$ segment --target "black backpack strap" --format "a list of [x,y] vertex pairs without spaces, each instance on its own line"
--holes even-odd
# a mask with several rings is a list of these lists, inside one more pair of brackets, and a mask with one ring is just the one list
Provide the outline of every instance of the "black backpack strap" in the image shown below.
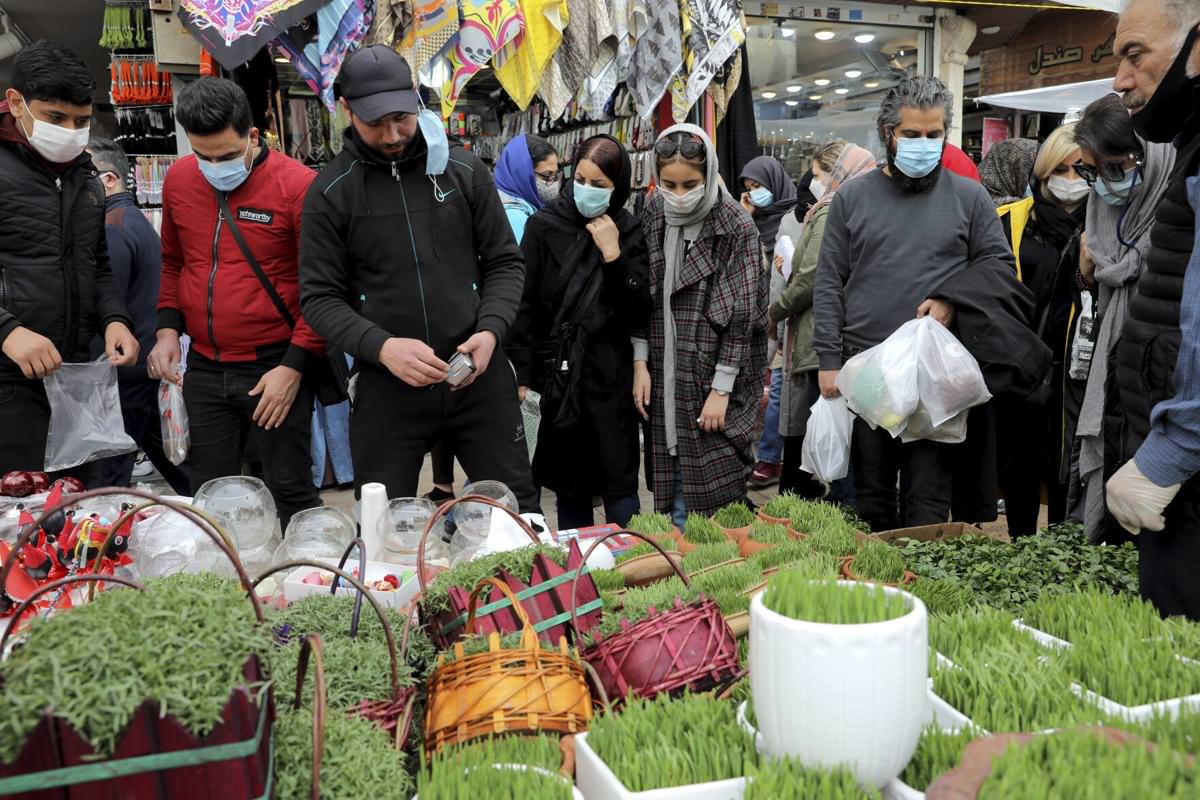
[[226,192],[215,191],[218,201],[221,214],[241,252],[244,257],[276,308],[289,327],[295,329],[296,321],[279,293],[263,270],[244,239],[227,202]]

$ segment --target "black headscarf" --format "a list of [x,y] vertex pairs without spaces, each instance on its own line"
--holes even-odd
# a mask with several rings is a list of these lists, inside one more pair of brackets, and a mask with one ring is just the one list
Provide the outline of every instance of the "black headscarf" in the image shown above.
[[806,215],[813,205],[817,202],[817,198],[811,193],[811,183],[814,176],[812,170],[808,169],[796,184],[797,194],[797,202],[793,212],[797,221],[803,223]]
[[[614,176],[606,175],[614,182],[614,189],[606,212],[621,229],[622,217],[627,216],[624,207],[631,193],[632,169],[628,154],[624,146],[614,137],[604,134],[600,134],[590,138],[580,145],[576,152],[582,152],[586,144],[594,139],[608,139],[620,149],[619,174]],[[575,183],[573,179],[566,184],[559,197],[547,204],[547,208],[554,210],[557,215],[582,227],[591,221],[577,210],[573,196]]]
[[769,189],[774,197],[773,203],[765,208],[756,208],[753,217],[760,234],[761,245],[769,252],[773,250],[782,217],[797,205],[797,194],[795,185],[778,159],[770,156],[759,156],[750,161],[742,171],[739,180],[751,180]]

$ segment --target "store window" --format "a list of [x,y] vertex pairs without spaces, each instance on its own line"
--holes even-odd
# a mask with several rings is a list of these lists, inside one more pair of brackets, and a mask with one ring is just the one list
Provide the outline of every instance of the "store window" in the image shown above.
[[883,152],[874,124],[885,93],[905,77],[930,73],[931,58],[929,29],[846,22],[749,17],[747,43],[760,151],[781,159],[794,178],[806,171],[814,151],[821,145],[837,138],[859,144],[882,156]]

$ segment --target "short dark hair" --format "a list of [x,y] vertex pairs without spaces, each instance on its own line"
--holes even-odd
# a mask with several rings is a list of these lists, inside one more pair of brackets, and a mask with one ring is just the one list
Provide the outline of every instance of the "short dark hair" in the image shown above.
[[100,173],[111,172],[115,174],[123,181],[127,179],[129,171],[129,163],[128,158],[122,148],[109,138],[92,138],[88,146],[93,163]]
[[533,165],[535,166],[552,155],[556,155],[556,151],[552,144],[543,137],[531,134],[526,134],[526,143]]
[[96,86],[95,81],[86,63],[70,48],[59,42],[47,40],[38,40],[20,50],[15,57],[11,69],[11,85],[28,101],[56,101],[76,105],[89,105],[93,103]]
[[604,136],[597,136],[587,140],[581,145],[576,158],[576,162],[586,159],[595,164],[607,178],[615,182],[620,180],[622,169],[621,159],[622,155],[620,146],[610,139]]
[[203,77],[186,85],[176,98],[176,119],[187,133],[197,135],[211,135],[232,128],[240,136],[247,136],[252,126],[252,117],[248,99],[242,88],[231,80],[213,77]]
[[1134,129],[1128,110],[1119,95],[1109,94],[1089,104],[1075,128],[1074,137],[1077,145],[1099,161],[1104,162],[1123,160],[1130,155],[1141,153],[1143,149]]

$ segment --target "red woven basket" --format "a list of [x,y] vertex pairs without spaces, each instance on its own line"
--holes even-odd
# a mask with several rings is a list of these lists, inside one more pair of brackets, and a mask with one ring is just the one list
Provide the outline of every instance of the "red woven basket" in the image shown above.
[[[701,691],[723,686],[739,675],[738,647],[734,636],[716,604],[707,597],[687,605],[677,598],[673,608],[659,610],[648,618],[627,626],[620,632],[606,638],[600,637],[581,654],[591,666],[602,690],[617,706],[629,695],[649,699],[663,692]],[[585,562],[593,549],[615,534],[608,534],[595,540],[584,556]],[[637,536],[665,554],[656,542],[639,534],[623,531],[627,535]],[[675,570],[685,585],[690,585],[685,574],[676,565]]]

